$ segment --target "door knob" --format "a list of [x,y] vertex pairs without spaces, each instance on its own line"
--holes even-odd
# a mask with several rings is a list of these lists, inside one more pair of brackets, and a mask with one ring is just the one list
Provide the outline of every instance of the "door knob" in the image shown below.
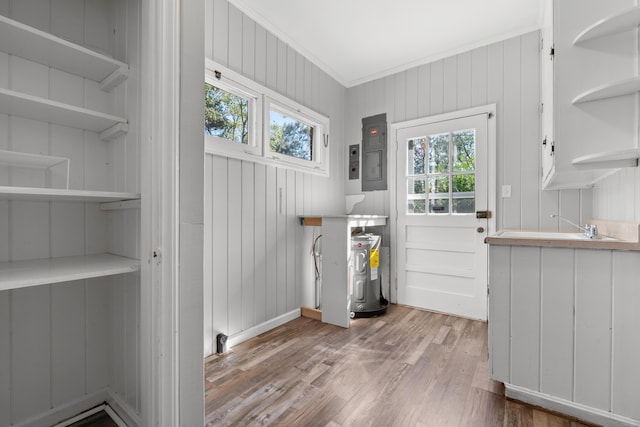
[[477,230],[478,233],[484,233],[485,230],[484,227],[478,227]]

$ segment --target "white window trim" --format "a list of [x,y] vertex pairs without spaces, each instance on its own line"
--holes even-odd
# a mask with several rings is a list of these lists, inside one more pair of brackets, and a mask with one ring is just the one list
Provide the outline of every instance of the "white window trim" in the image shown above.
[[[207,58],[205,62],[205,81],[222,89],[246,98],[255,99],[255,115],[250,126],[249,145],[236,143],[205,134],[205,153],[212,154],[276,166],[323,176],[329,176],[330,142],[330,118],[318,113],[215,62]],[[314,152],[310,161],[278,153],[271,152],[269,143],[270,137],[270,113],[272,105],[278,111],[294,119],[300,120],[314,126]],[[216,71],[220,73],[220,78],[216,77]]]
[[251,156],[259,156],[263,153],[260,144],[262,124],[262,101],[260,93],[258,89],[252,85],[250,80],[244,82],[227,72],[223,72],[217,78],[214,69],[205,68],[205,82],[225,91],[248,100],[250,105],[248,107],[250,120],[249,127],[248,144],[244,144],[232,141],[205,133],[205,146],[211,146],[215,149],[216,153],[232,157],[244,154]]

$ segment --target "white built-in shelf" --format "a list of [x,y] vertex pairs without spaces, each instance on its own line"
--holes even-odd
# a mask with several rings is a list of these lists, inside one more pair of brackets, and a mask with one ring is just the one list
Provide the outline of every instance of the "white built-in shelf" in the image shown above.
[[0,291],[77,280],[134,272],[140,270],[140,260],[109,254],[97,254],[95,255],[62,257],[0,263]]
[[60,165],[64,165],[66,187],[68,190],[69,180],[70,159],[59,157],[26,153],[4,150],[0,150],[0,165],[33,168],[50,170],[50,169]]
[[605,152],[583,156],[573,159],[572,164],[577,167],[585,169],[614,169],[626,167],[637,167],[640,156],[640,149],[632,148],[634,149],[629,149]]
[[640,77],[636,76],[631,78],[605,84],[587,91],[577,96],[572,102],[573,104],[577,104],[585,102],[593,101],[620,96],[632,94],[640,91]]
[[[0,88],[0,113],[22,117],[81,129],[103,133],[107,136],[102,139],[112,139],[127,131],[127,120],[123,118],[39,97],[7,89]],[[112,128],[120,128],[120,132],[113,134]]]
[[124,63],[76,44],[0,15],[0,51],[24,58],[32,61],[99,82],[103,90],[110,90],[128,77],[128,65]]
[[84,190],[74,190],[47,188],[29,187],[0,186],[0,200],[15,200],[38,201],[66,201],[103,203],[139,199],[140,193],[113,192]]
[[636,6],[625,10],[598,21],[593,24],[580,33],[574,40],[573,44],[576,45],[591,39],[597,38],[619,33],[633,29],[640,25],[640,7]]

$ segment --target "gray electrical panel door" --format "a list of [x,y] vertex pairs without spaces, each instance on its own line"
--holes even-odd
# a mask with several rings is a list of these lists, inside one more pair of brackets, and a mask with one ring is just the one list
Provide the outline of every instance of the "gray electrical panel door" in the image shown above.
[[387,190],[387,129],[386,114],[380,114],[362,119],[362,130],[363,134],[362,145],[362,191],[366,191]]

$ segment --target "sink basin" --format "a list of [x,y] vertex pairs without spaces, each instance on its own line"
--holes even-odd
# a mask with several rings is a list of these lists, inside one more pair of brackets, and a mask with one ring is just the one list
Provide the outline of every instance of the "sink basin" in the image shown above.
[[513,231],[505,230],[496,234],[495,237],[518,239],[563,240],[583,240],[590,241],[588,240],[611,241],[619,241],[619,239],[606,236],[596,236],[592,239],[587,238],[584,234],[580,233],[556,232],[534,231]]

